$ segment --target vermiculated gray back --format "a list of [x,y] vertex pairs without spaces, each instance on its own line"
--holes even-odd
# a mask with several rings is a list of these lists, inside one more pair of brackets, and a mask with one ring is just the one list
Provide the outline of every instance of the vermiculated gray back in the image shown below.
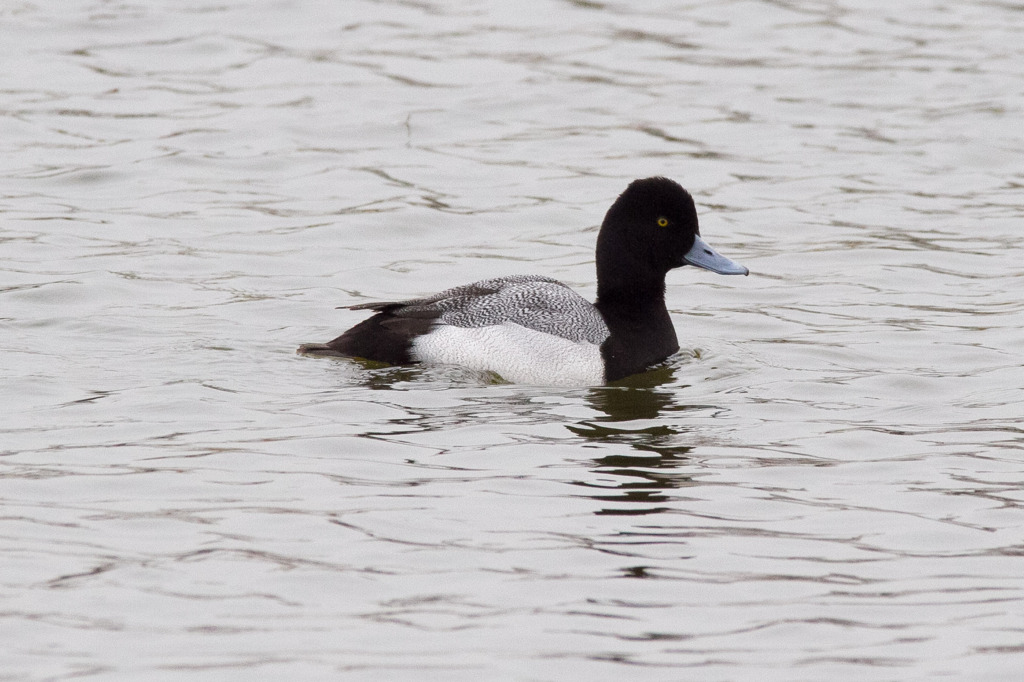
[[482,327],[511,322],[527,328],[561,337],[577,343],[584,341],[600,345],[609,335],[609,330],[596,308],[569,287],[551,278],[540,276],[518,275],[490,279],[452,288],[429,297],[397,303],[379,304],[365,304],[361,306],[380,310],[386,308],[393,315],[400,317],[436,317],[438,322],[459,327]]

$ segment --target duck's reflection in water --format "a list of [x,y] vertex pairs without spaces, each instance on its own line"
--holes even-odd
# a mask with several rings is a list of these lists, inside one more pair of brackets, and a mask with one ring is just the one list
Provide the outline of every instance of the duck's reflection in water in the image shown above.
[[[592,452],[607,453],[584,463],[591,475],[570,481],[574,487],[586,489],[585,496],[603,504],[595,513],[599,515],[643,515],[669,511],[680,498],[677,490],[697,484],[689,471],[691,446],[685,417],[718,409],[711,405],[678,403],[675,394],[687,387],[674,380],[675,365],[671,364],[605,386],[589,389],[584,395],[585,402],[601,415],[564,426]],[[410,413],[407,418],[397,420],[405,429],[368,433],[363,435],[392,438],[401,433],[411,434],[441,430],[485,419],[488,406],[497,407],[505,419],[510,411],[527,420],[538,418],[536,396],[533,391],[525,391],[512,400],[508,394],[498,394],[491,400],[469,399],[462,409],[447,406],[442,410],[403,407]],[[422,379],[424,372],[440,373],[449,378],[465,377],[465,371],[403,367],[380,367],[366,364],[365,369],[382,369],[365,373],[362,384],[373,390],[392,390],[398,385]],[[476,383],[486,383],[487,376],[472,375]]]
[[[587,399],[591,407],[607,415],[566,426],[569,430],[587,441],[613,453],[594,459],[593,479],[572,481],[574,485],[593,490],[587,496],[597,501],[618,503],[596,511],[600,515],[638,515],[658,513],[669,510],[666,504],[677,498],[671,491],[696,484],[691,476],[679,471],[688,461],[692,446],[682,445],[680,435],[687,431],[675,417],[684,412],[710,409],[707,405],[684,406],[677,403],[672,392],[661,387],[672,383],[674,367],[667,366],[618,382],[614,385],[592,389]],[[606,447],[627,444],[631,451],[618,447]],[[681,386],[673,385],[672,390],[678,390]]]

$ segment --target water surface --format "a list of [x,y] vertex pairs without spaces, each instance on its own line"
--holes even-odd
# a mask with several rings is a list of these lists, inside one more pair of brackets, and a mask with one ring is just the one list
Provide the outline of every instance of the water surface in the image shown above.
[[[0,635],[4,680],[90,679],[795,680],[1017,679],[1024,660],[1024,367],[1024,314],[1022,6],[1009,2],[464,2],[189,2],[165,4],[17,2],[0,10],[0,435]],[[670,274],[667,298],[683,349],[667,366],[612,387],[558,389],[496,384],[456,368],[377,368],[294,356],[298,343],[327,340],[366,315],[335,306],[412,297],[485,277],[522,272],[556,277],[593,296],[593,239],[606,207],[633,177],[672,176],[695,194],[706,239],[753,271],[749,278],[723,278],[688,267]]]

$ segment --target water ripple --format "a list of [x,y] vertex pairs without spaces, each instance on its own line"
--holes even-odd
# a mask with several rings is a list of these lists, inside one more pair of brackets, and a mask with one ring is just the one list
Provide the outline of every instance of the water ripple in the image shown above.
[[[63,6],[23,3],[0,9],[5,78],[0,94],[2,409],[0,464],[6,676],[12,679],[183,675],[417,679],[612,679],[638,671],[652,678],[1013,679],[1020,647],[1022,476],[1021,250],[1020,9],[1015,3],[710,2],[634,5],[586,1],[507,3],[353,2]],[[662,368],[605,388],[565,390],[512,386],[454,368],[385,368],[294,357],[297,343],[329,337],[362,317],[337,305],[415,296],[475,279],[524,272],[554,276],[593,297],[593,244],[604,210],[630,178],[660,174],[678,179],[695,194],[705,235],[753,270],[738,283],[683,269],[669,275],[667,298],[683,349]]]

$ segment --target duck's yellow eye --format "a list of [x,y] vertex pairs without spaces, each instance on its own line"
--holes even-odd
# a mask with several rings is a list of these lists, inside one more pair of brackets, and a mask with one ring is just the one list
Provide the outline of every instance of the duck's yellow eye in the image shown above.
[[662,227],[666,227],[667,226],[669,222],[667,218],[663,217],[658,217],[657,222],[658,226]]

